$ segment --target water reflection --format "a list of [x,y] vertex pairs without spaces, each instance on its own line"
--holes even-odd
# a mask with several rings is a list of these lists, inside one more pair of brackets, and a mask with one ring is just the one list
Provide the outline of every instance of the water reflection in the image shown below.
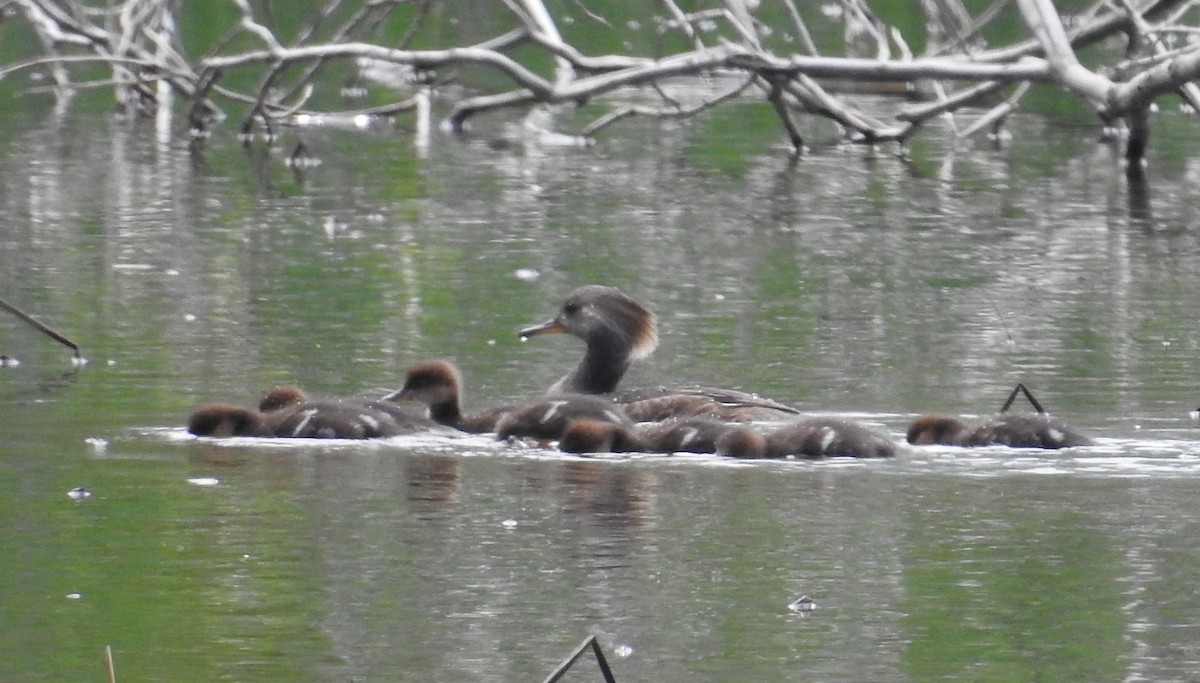
[[417,455],[406,459],[405,464],[409,499],[415,501],[424,501],[434,503],[449,503],[456,502],[460,479],[460,466],[457,458],[453,456],[429,455]]

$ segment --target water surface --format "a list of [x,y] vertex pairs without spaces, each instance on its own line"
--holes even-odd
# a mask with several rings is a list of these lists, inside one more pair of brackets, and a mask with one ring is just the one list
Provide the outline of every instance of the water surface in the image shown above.
[[[466,139],[436,137],[421,155],[404,129],[289,131],[275,147],[217,136],[200,155],[130,122],[74,116],[12,126],[0,144],[2,294],[81,343],[89,364],[75,371],[65,350],[11,317],[0,317],[0,349],[23,363],[0,372],[0,535],[9,556],[0,569],[0,679],[99,679],[104,645],[114,646],[119,680],[541,680],[586,634],[599,634],[619,681],[1189,680],[1200,666],[1200,608],[1196,604],[1200,426],[1186,417],[1195,404],[1200,275],[1191,120],[1157,127],[1147,186],[1130,188],[1113,149],[1040,118],[1019,118],[1009,147],[951,152],[934,130],[905,155],[826,145],[795,161],[763,129],[738,126],[740,113],[717,112],[693,126],[636,121],[586,150],[526,146],[499,120]],[[1100,446],[1063,453],[936,448],[907,451],[892,462],[734,462],[683,456],[577,458],[475,438],[316,443],[194,440],[180,429],[190,409],[207,400],[253,403],[265,388],[286,380],[323,395],[373,395],[396,386],[411,361],[449,356],[464,368],[470,408],[541,392],[573,364],[582,348],[573,338],[515,339],[520,327],[546,319],[569,289],[591,281],[617,285],[659,313],[661,348],[629,372],[629,385],[698,382],[753,390],[808,409],[863,418],[896,435],[923,409],[986,416],[1022,380],[1057,414],[1100,439]],[[282,159],[300,137],[322,164],[298,176]],[[787,606],[804,594],[818,605],[807,618]],[[599,680],[586,659],[571,680]],[[91,498],[70,500],[74,486],[89,486]]]

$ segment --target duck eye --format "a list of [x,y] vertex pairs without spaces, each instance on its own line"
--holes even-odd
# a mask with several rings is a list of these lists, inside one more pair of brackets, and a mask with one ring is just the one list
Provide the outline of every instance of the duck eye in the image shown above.
[[563,307],[563,312],[569,315],[574,315],[578,313],[580,309],[580,305],[572,302],[573,303],[566,303]]

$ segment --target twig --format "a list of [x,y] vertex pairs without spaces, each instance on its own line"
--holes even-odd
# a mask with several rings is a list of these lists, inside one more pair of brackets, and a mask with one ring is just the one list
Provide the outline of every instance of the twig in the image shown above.
[[114,660],[111,645],[106,645],[105,650],[106,670],[109,683],[116,683]]
[[1004,414],[1011,407],[1019,393],[1023,393],[1035,409],[1037,413],[1043,415],[1047,412],[1036,398],[1032,394],[1023,383],[1018,383],[1002,407],[999,412]]
[[674,108],[665,109],[632,105],[609,113],[597,119],[582,130],[580,135],[590,137],[620,120],[635,116],[647,116],[657,118],[686,118],[711,108],[723,102],[738,96],[746,90],[754,81],[754,77],[750,76],[744,79],[741,83],[725,92],[703,101],[698,104],[688,107],[677,104]]
[[957,139],[966,138],[985,128],[1001,121],[1013,111],[1019,101],[1031,85],[1027,82],[1019,85],[1014,92],[1001,104],[995,107],[958,134]]
[[602,652],[595,635],[589,635],[542,683],[554,683],[559,680],[589,647],[593,650],[599,667],[606,683],[615,683],[615,679]]
[[76,361],[82,361],[82,358],[79,346],[63,335],[42,323],[20,309],[4,300],[0,298],[0,308],[3,308],[53,339],[73,350]]

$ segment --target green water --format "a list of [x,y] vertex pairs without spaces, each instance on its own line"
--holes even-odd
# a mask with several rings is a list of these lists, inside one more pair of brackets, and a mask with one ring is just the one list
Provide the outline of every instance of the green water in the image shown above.
[[[60,120],[14,120],[0,148],[1,294],[80,342],[89,364],[73,371],[68,352],[11,316],[0,316],[0,350],[23,361],[0,373],[0,680],[103,680],[103,647],[114,647],[118,681],[540,681],[587,634],[598,634],[619,681],[1056,681],[1189,680],[1200,667],[1197,553],[1200,430],[1185,416],[1195,405],[1200,258],[1190,161],[1174,159],[1196,138],[1194,121],[1172,121],[1155,140],[1147,199],[1131,197],[1115,155],[1082,132],[1019,116],[1011,148],[962,150],[951,165],[936,130],[908,158],[833,147],[790,161],[757,130],[690,128],[636,121],[592,148],[567,150],[492,144],[509,130],[498,120],[466,140],[437,136],[423,158],[404,132],[289,131],[274,150],[217,136],[198,159],[182,144],[158,145],[142,126],[80,112]],[[649,304],[660,316],[661,348],[631,371],[628,384],[701,382],[754,390],[810,409],[857,415],[899,436],[914,413],[930,408],[976,415],[994,411],[1016,381],[1028,383],[1054,412],[1101,439],[1101,447],[1062,455],[922,449],[889,462],[725,463],[710,458],[652,457],[586,460],[475,439],[312,444],[214,443],[189,439],[180,428],[193,406],[211,399],[251,404],[266,386],[293,381],[320,395],[374,395],[396,386],[409,362],[438,355],[463,367],[471,407],[542,392],[579,357],[578,341],[553,337],[518,343],[516,330],[547,318],[568,290],[586,282],[612,283]],[[300,137],[323,164],[299,178],[281,159]],[[819,605],[807,618],[787,608],[803,594]],[[599,680],[586,659],[569,680]],[[93,493],[79,502],[66,495],[79,485]]]

